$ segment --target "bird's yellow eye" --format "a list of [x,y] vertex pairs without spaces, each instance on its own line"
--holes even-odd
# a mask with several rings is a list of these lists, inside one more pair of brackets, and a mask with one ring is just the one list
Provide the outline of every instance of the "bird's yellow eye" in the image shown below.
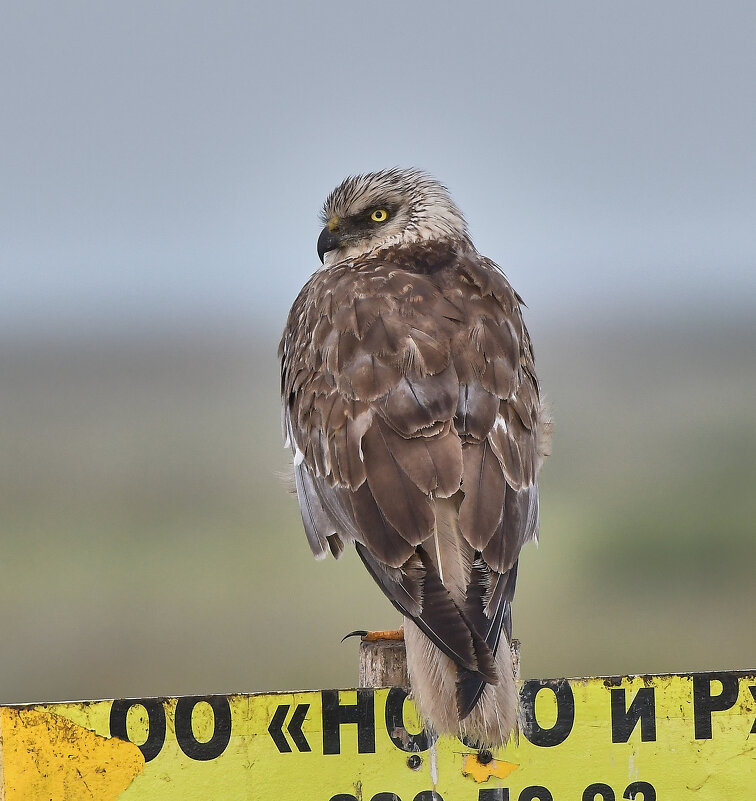
[[384,209],[377,209],[372,212],[370,216],[373,221],[378,222],[384,222],[389,217],[388,212]]

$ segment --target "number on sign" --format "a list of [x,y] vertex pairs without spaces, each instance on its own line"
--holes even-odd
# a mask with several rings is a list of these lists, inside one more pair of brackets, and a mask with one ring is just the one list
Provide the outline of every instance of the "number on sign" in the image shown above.
[[[436,792],[431,790],[419,792],[412,801],[443,801],[443,797]],[[403,801],[398,795],[388,792],[380,792],[372,796],[371,801]],[[346,793],[341,793],[331,797],[330,801],[359,801],[356,796]]]
[[642,794],[643,801],[656,801],[656,792],[654,787],[647,782],[641,781],[636,781],[627,786],[622,798],[632,801],[637,798],[639,794]]
[[588,786],[584,791],[582,797],[582,801],[595,801],[599,798],[603,801],[615,801],[615,795],[613,789],[604,783],[595,783]]

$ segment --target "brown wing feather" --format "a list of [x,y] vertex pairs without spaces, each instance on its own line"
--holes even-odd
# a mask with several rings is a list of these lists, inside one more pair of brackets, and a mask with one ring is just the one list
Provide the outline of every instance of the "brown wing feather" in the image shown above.
[[[357,545],[357,551],[366,567],[389,599],[402,614],[412,618],[434,644],[480,683],[496,683],[497,679],[491,650],[475,631],[470,622],[459,608],[442,582],[427,552],[421,546],[408,560],[404,570],[397,574],[384,570],[371,552],[363,546]],[[411,612],[412,604],[419,599],[422,603]]]
[[395,383],[397,377],[395,369],[388,364],[377,354],[363,348],[360,348],[352,361],[343,372],[340,378],[340,389],[352,395],[370,403],[386,395]]
[[463,449],[464,472],[462,486],[464,497],[459,510],[459,527],[466,540],[477,550],[482,550],[488,543],[498,528],[502,515],[502,502],[507,486],[500,463],[494,454],[486,439],[481,443],[467,443]]
[[377,505],[390,524],[411,544],[418,545],[433,533],[434,515],[429,494],[422,491],[401,468],[387,445],[381,427],[373,424],[365,433],[362,444],[368,486]]
[[447,497],[459,489],[462,475],[462,450],[459,438],[450,423],[446,423],[438,432],[426,437],[414,437],[409,439],[399,434],[379,417],[375,424],[381,435],[383,443],[397,464],[409,480],[428,496],[432,493],[437,497]]
[[419,430],[439,421],[444,422],[453,418],[457,405],[459,384],[454,367],[451,365],[438,374],[421,377],[411,374],[400,374],[396,383],[380,403],[379,409],[388,422],[400,433],[408,437],[415,435]]
[[499,527],[482,551],[483,560],[497,572],[506,572],[516,563],[522,546],[537,535],[539,515],[537,485],[528,486],[518,491],[507,485],[503,512]]
[[456,429],[461,436],[477,441],[482,441],[494,425],[500,404],[500,398],[484,389],[479,382],[474,380],[467,383],[460,383],[457,409],[455,415],[454,422]]
[[361,487],[350,495],[354,521],[357,530],[356,541],[365,545],[382,563],[392,567],[401,567],[414,552],[415,548],[402,533],[398,532],[386,518],[371,492],[366,482]]

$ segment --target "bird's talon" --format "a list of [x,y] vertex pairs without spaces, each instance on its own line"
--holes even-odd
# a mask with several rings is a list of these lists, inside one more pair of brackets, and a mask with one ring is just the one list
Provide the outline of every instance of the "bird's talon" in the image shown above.
[[350,632],[344,636],[341,640],[342,644],[346,639],[353,637],[358,636],[362,638],[369,634],[369,632],[365,630],[355,630]]

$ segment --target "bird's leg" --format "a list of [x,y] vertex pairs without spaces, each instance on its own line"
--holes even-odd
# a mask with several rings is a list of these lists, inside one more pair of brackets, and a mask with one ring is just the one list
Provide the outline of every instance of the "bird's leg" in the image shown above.
[[402,627],[398,629],[367,632],[361,637],[361,641],[366,642],[374,642],[382,640],[393,641],[404,641],[404,629]]
[[342,642],[348,638],[355,636],[359,636],[362,642],[393,641],[404,641],[404,627],[398,629],[377,631],[370,632],[365,630],[356,630],[349,633],[342,638]]

